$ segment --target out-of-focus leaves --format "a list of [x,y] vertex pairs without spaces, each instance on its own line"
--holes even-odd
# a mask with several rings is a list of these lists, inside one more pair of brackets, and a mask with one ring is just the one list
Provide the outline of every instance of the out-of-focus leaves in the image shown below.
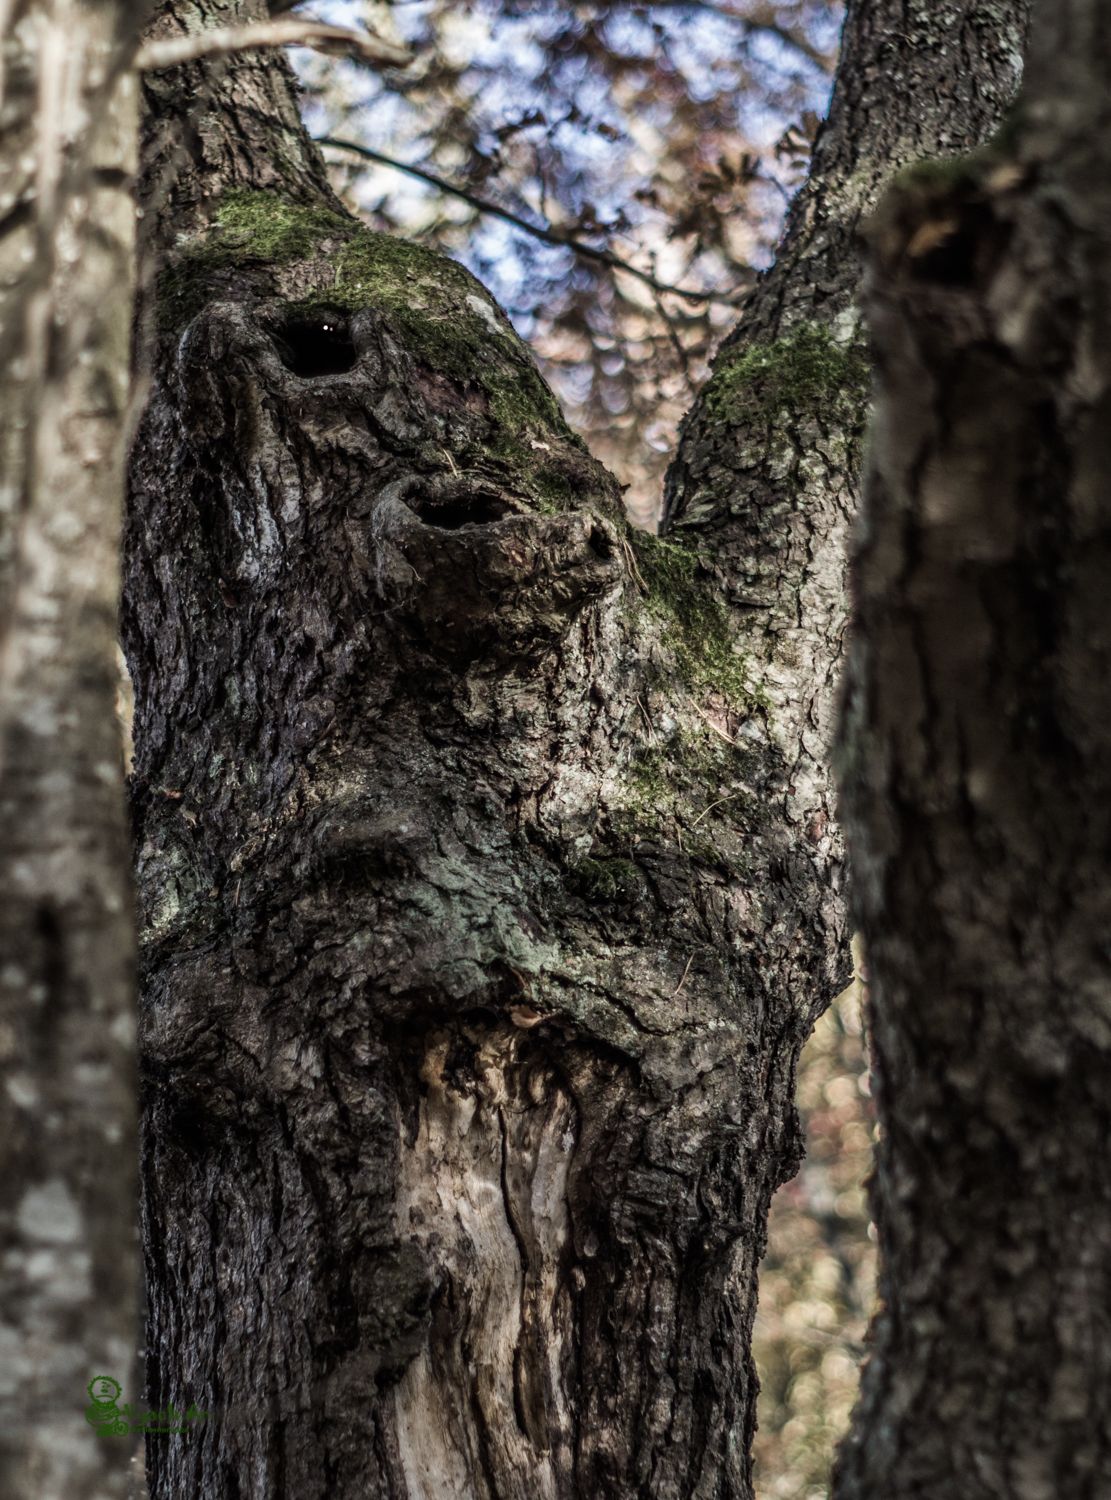
[[807,1138],[807,1155],[799,1175],[775,1194],[769,1221],[768,1252],[761,1269],[760,1296],[753,1347],[761,1385],[754,1456],[756,1500],[827,1500],[829,1471],[836,1445],[845,1432],[858,1387],[858,1369],[874,1299],[877,1257],[863,1188],[872,1160],[873,1124],[861,1015],[862,986],[857,979],[820,1019],[800,1059],[797,1098]]

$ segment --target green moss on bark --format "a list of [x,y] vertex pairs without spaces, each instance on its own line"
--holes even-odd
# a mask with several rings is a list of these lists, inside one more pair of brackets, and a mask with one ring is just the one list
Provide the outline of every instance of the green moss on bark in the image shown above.
[[625,858],[583,859],[574,869],[573,874],[581,895],[593,902],[606,902],[621,899],[635,899],[644,893],[645,880],[635,863]]
[[818,325],[805,325],[789,337],[766,344],[736,345],[725,349],[716,362],[704,399],[712,420],[740,427],[769,427],[781,416],[820,415],[826,419],[859,425],[868,390],[869,366],[864,348],[856,343],[845,347],[835,343],[828,330]]
[[[163,273],[158,287],[160,327],[168,333],[184,327],[215,297],[256,298],[277,304],[293,320],[322,311],[351,314],[367,307],[380,313],[385,327],[412,359],[445,377],[484,394],[490,427],[469,452],[458,450],[461,460],[504,469],[507,478],[527,488],[540,512],[557,513],[599,495],[598,467],[566,422],[554,396],[536,369],[531,354],[485,288],[464,267],[421,245],[373,231],[334,211],[291,203],[273,193],[235,191],[225,197],[210,228]],[[282,295],[294,286],[297,296]]]
[[630,529],[630,539],[647,592],[644,606],[665,624],[665,642],[673,648],[679,670],[693,688],[718,691],[732,706],[746,713],[769,712],[771,703],[761,688],[749,686],[746,654],[738,650],[738,636],[727,608],[710,595],[708,580],[698,579],[699,557],[694,545],[657,537]]
[[[254,296],[281,298],[281,269],[297,261],[318,263],[317,287],[284,304],[290,316],[302,316],[322,308],[350,313],[369,306],[385,312],[403,346],[416,359],[449,378],[479,384],[486,391],[494,421],[513,433],[544,427],[570,436],[558,404],[534,367],[531,356],[486,289],[464,267],[423,246],[369,229],[329,209],[292,204],[272,193],[235,191],[227,195],[201,242],[189,248],[162,275],[159,286],[159,325],[168,332],[183,326],[200,311],[232,271],[243,273]],[[506,373],[506,361],[517,367]]]

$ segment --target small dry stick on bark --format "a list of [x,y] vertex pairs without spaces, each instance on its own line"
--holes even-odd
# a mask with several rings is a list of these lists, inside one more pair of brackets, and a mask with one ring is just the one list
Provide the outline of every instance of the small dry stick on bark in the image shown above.
[[628,562],[631,574],[638,587],[645,595],[649,594],[649,589],[640,572],[632,546],[627,539],[622,539],[622,548]]
[[696,704],[692,701],[692,706],[697,714],[703,719],[706,724],[728,744],[735,747],[738,741],[728,735]]
[[693,951],[688,960],[679,984],[676,988],[671,997],[672,1000],[677,998],[684,986],[693,961],[694,954]]
[[739,796],[747,792],[750,795],[755,795],[747,788],[743,788],[742,790],[727,797],[719,799],[709,805],[693,820],[692,827],[696,826],[714,809],[736,799]]

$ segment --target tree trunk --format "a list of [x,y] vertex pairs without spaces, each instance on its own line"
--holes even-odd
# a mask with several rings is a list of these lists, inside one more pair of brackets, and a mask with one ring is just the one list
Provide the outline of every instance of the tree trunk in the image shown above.
[[1024,101],[993,147],[960,163],[905,173],[872,222],[868,306],[880,375],[866,512],[855,569],[857,617],[842,753],[857,902],[871,967],[877,1107],[883,1130],[873,1194],[880,1234],[882,1306],[854,1433],[840,1455],[840,1500],[893,1495],[1075,1500],[1108,1494],[1111,1478],[1111,1196],[1108,1180],[1111,1020],[1108,961],[1111,729],[1106,618],[1111,578],[1111,420],[1111,136],[1106,103],[1111,82],[1111,16],[1096,0],[1068,0],[1037,11]]
[[103,1500],[124,1494],[132,1448],[109,1387],[89,1389],[93,1377],[106,1376],[134,1397],[138,1288],[134,937],[117,691],[116,614],[132,311],[135,210],[130,188],[137,165],[136,87],[125,64],[141,17],[127,4],[80,5],[57,2],[4,9],[0,131],[0,399],[5,419],[0,448],[0,1075],[0,1492],[14,1500]]
[[[147,1367],[153,1403],[192,1402],[220,1413],[188,1443],[159,1439],[149,1454],[154,1497],[355,1497],[747,1496],[756,1389],[748,1347],[769,1196],[798,1164],[793,1065],[813,1019],[848,973],[837,846],[826,801],[822,710],[796,700],[810,673],[829,681],[841,638],[839,563],[864,419],[865,365],[850,318],[775,323],[767,306],[800,306],[823,230],[843,247],[875,188],[891,138],[915,150],[909,120],[971,68],[988,83],[961,115],[952,145],[982,139],[1016,77],[1022,7],[967,5],[915,24],[904,92],[885,95],[887,38],[854,9],[833,118],[817,169],[828,177],[799,204],[787,242],[798,265],[770,277],[744,321],[776,360],[734,345],[707,396],[713,451],[745,476],[710,505],[676,491],[674,541],[628,532],[614,483],[571,435],[524,348],[480,284],[449,260],[358,226],[334,204],[295,117],[285,64],[264,57],[180,71],[150,96],[152,149],[169,156],[167,115],[212,91],[187,137],[182,173],[154,218],[181,238],[158,285],[152,397],[134,455],[124,625],[136,692],[136,818],[144,929],[145,1213],[151,1298]],[[836,293],[846,314],[855,273],[845,262]]]

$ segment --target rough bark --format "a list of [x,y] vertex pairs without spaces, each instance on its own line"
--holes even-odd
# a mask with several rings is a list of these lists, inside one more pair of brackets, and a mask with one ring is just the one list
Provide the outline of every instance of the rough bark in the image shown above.
[[[613,482],[574,440],[521,344],[480,285],[450,261],[357,227],[329,198],[292,112],[282,63],[243,58],[224,77],[185,69],[150,97],[149,137],[165,157],[165,113],[211,90],[163,225],[184,232],[159,283],[152,397],[133,459],[124,628],[136,692],[135,813],[144,925],[143,1041],[150,1396],[221,1411],[189,1444],[164,1441],[149,1454],[154,1496],[498,1496],[747,1496],[756,1390],[748,1347],[769,1197],[797,1164],[793,1063],[815,1016],[847,973],[837,850],[822,785],[801,775],[787,631],[770,657],[748,633],[781,589],[830,662],[839,651],[838,574],[825,562],[807,595],[805,559],[820,531],[834,552],[848,516],[865,400],[862,352],[816,327],[793,336],[782,368],[741,360],[718,378],[719,424],[774,449],[759,497],[790,542],[761,575],[728,508],[678,506],[675,541],[628,533]],[[972,141],[992,125],[1017,56],[1019,7],[964,29],[961,69],[982,66],[999,91],[965,126]],[[888,112],[912,114],[959,72],[937,47]],[[853,12],[847,68],[874,67],[866,19]],[[989,8],[964,6],[920,22],[927,43]],[[842,79],[835,110],[851,135],[856,87]],[[834,520],[809,523],[806,473]],[[160,27],[184,26],[186,10],[165,9]]]
[[857,907],[867,940],[873,1002],[875,1094],[883,1130],[873,1194],[882,1254],[881,1309],[853,1437],[841,1451],[840,1500],[893,1495],[1074,1500],[1111,1489],[1111,1225],[1109,1179],[1111,996],[1108,962],[1111,717],[1109,713],[1107,603],[1111,581],[1111,191],[1111,15],[1094,0],[1070,0],[1036,9],[1024,102],[993,148],[960,164],[907,173],[885,198],[873,223],[867,305],[880,375],[866,508],[854,573],[857,613],[842,754]]
[[116,615],[132,305],[135,210],[130,190],[137,164],[137,87],[118,71],[140,17],[127,4],[11,6],[4,12],[0,126],[0,407],[5,415],[0,451],[0,1075],[0,1492],[14,1500],[99,1500],[124,1494],[131,1446],[110,1420],[89,1424],[90,1380],[106,1374],[136,1394],[135,1326],[138,1292],[134,935],[120,734],[116,713]]
[[786,795],[771,809],[785,839],[819,859],[824,878],[837,879],[842,854],[830,765],[848,605],[846,582],[847,540],[859,502],[861,436],[867,420],[868,362],[857,296],[860,274],[858,230],[894,171],[918,159],[968,152],[994,133],[1020,82],[1028,0],[909,0],[850,0],[830,114],[815,144],[809,180],[793,203],[775,265],[762,279],[715,361],[712,378],[683,423],[677,456],[667,476],[663,528],[693,538],[703,571],[728,602],[739,648],[749,656],[751,680],[766,693],[768,735],[782,759]]

